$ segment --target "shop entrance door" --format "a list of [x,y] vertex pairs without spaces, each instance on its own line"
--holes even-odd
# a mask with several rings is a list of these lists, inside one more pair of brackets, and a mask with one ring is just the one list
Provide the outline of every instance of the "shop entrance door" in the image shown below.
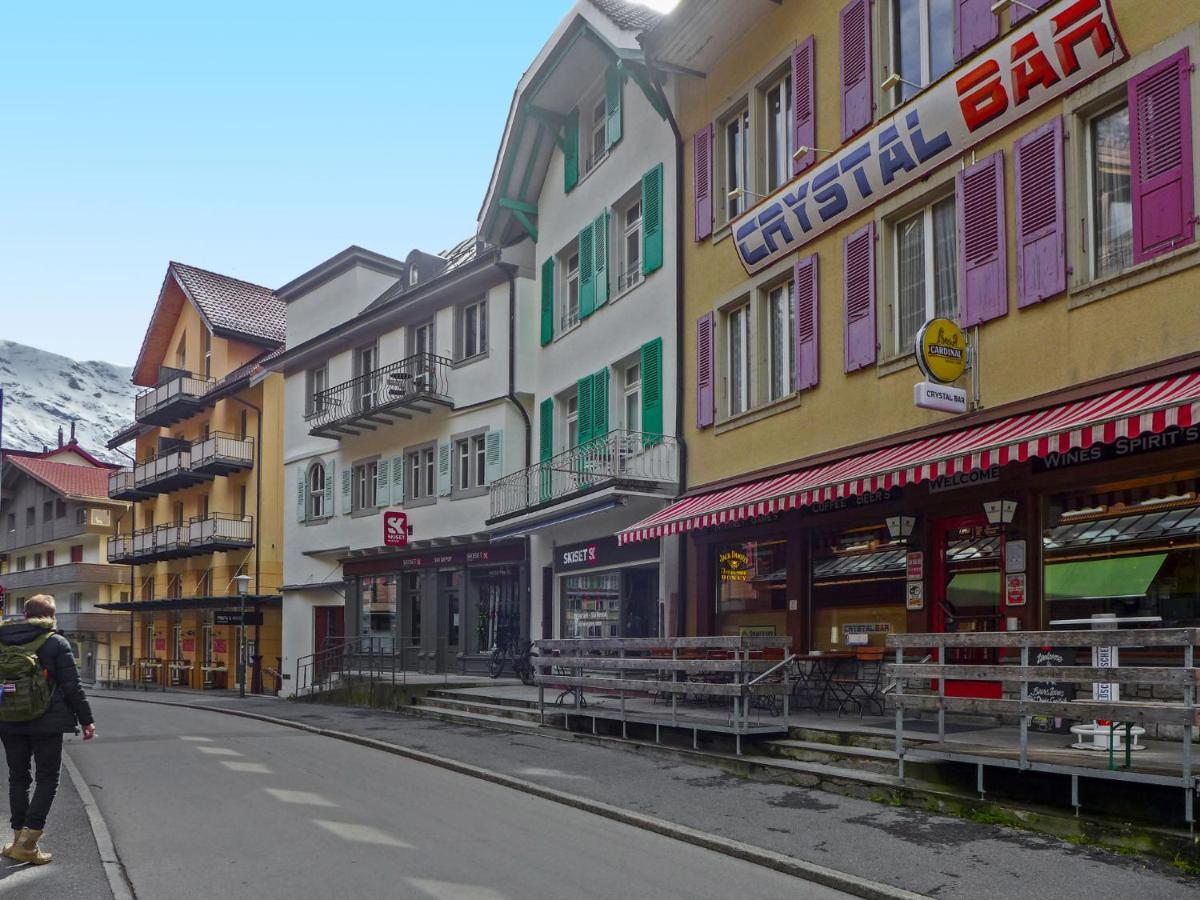
[[450,672],[457,666],[459,654],[461,650],[464,570],[460,569],[438,571],[437,576],[437,594],[439,627],[436,666],[437,672]]
[[[1001,630],[1001,597],[1003,582],[1000,569],[1003,542],[999,530],[989,526],[983,515],[942,519],[933,523],[931,574],[932,627],[935,633],[964,632],[991,632]],[[998,681],[974,681],[947,679],[945,689],[946,696],[1001,699],[1003,685]],[[999,661],[997,648],[949,648],[946,652],[946,663],[960,665],[998,665]]]

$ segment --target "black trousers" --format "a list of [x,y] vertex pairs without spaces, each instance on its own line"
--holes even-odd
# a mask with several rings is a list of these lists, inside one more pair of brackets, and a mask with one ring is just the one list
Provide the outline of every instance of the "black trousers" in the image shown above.
[[[42,831],[58,787],[63,748],[63,733],[39,735],[0,734],[5,752],[9,774],[9,797],[12,829],[17,830],[24,828]],[[36,765],[36,782],[31,776],[31,763]],[[35,785],[32,798],[28,795],[31,785]]]

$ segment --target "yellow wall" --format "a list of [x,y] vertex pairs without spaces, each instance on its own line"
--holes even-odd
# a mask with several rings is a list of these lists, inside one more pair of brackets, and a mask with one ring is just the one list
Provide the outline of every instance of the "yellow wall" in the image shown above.
[[[747,283],[731,238],[693,242],[692,154],[688,148],[684,181],[685,365],[682,397],[689,454],[689,486],[693,487],[944,420],[945,415],[914,408],[911,386],[922,379],[914,365],[887,372],[870,367],[848,375],[843,372],[842,246],[844,238],[877,215],[870,209],[805,245],[800,252],[820,256],[820,383],[783,411],[738,427],[695,428],[695,320]],[[983,406],[992,407],[1199,351],[1200,305],[1193,300],[1200,289],[1200,269],[1190,268],[1070,309],[1077,302],[1064,293],[1027,309],[1017,310],[1012,143],[1063,110],[1057,100],[965,153],[964,162],[1004,149],[1007,220],[1008,315],[982,325],[980,347]],[[789,0],[767,14],[710,69],[706,78],[681,77],[678,111],[681,132],[689,138],[810,33],[816,35],[817,146],[834,149],[841,145],[838,20],[840,3]],[[1154,2],[1152,16],[1137,0],[1113,0],[1117,24],[1133,57],[1200,19],[1200,5],[1184,0]],[[1068,196],[1075,176],[1074,149],[1066,150]],[[1132,60],[1121,67],[1126,77],[1142,68]],[[881,289],[885,253],[876,245]],[[900,194],[915,199],[924,189],[916,187]],[[1190,263],[1200,256],[1180,251]],[[1200,109],[1193,109],[1193,124],[1200,120]],[[718,369],[717,390],[719,411],[721,382]],[[762,352],[755,364],[767,364]]]

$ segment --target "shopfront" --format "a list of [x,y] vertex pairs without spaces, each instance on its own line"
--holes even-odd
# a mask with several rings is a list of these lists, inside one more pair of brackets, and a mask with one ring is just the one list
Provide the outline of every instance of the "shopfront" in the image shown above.
[[561,614],[560,633],[563,638],[659,637],[664,633],[664,601],[660,581],[660,542],[655,540],[625,547],[620,546],[614,536],[574,544],[557,546],[554,550],[554,572]]
[[528,631],[528,572],[524,540],[506,542],[402,553],[365,560],[345,560],[342,567],[347,579],[346,632],[364,651],[395,656],[399,665],[412,672],[486,671],[485,659],[493,647],[511,645]]

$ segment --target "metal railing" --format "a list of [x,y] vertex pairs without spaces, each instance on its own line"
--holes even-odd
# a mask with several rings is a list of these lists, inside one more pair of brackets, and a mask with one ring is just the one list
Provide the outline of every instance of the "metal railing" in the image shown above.
[[135,418],[139,421],[163,408],[179,402],[197,402],[205,396],[215,383],[214,379],[183,370],[164,368],[160,372],[159,385],[139,393],[135,398]]
[[108,494],[109,498],[124,499],[139,494],[137,487],[133,468],[122,468],[110,474],[108,481]]
[[497,519],[614,482],[625,482],[648,486],[672,485],[678,481],[678,443],[672,436],[612,429],[606,434],[583,443],[528,468],[497,479],[490,487],[490,519]]
[[429,400],[450,406],[449,376],[452,360],[430,353],[418,353],[317,393],[312,398],[305,419],[313,433],[376,416],[385,416],[381,421],[387,421],[387,411]]
[[110,536],[107,545],[107,558],[110,563],[124,563],[199,554],[227,547],[250,547],[254,539],[254,517],[217,513],[202,517],[194,517],[183,523],[170,522],[124,534]]
[[617,288],[618,292],[630,289],[641,282],[644,278],[642,270],[642,263],[638,261],[624,271],[618,273],[618,279]]
[[[1194,649],[1200,642],[1200,628],[1125,629],[1099,628],[1073,631],[976,632],[887,635],[887,647],[895,652],[895,661],[884,668],[896,687],[887,700],[895,709],[895,736],[899,775],[903,780],[906,757],[935,758],[976,764],[981,793],[984,766],[1012,767],[1022,771],[1044,771],[1071,775],[1073,804],[1079,809],[1078,777],[1109,778],[1184,788],[1186,822],[1194,823],[1193,800],[1197,785],[1192,762],[1193,728],[1200,723],[1196,694],[1200,671],[1195,666]],[[1133,770],[1132,757],[1136,738],[1148,726],[1180,727],[1182,740],[1179,776]],[[989,739],[986,747],[946,739],[946,713],[1017,718],[1016,748]],[[1081,721],[1070,730],[1081,739],[1072,745],[1081,754],[1079,764],[1065,763],[1058,745],[1045,753],[1030,745],[1030,727],[1034,716]],[[939,743],[914,749],[904,744],[905,713],[912,710],[936,712]],[[1031,655],[1050,647],[1092,650],[1091,665],[1031,665]],[[1117,661],[1118,648],[1148,648],[1176,660],[1166,664],[1105,665]],[[947,652],[994,650],[1015,656],[1009,663],[947,662]],[[1150,685],[1171,695],[1167,698],[1119,700],[1119,685]],[[1093,694],[1087,699],[1070,699],[1061,685],[1091,685]],[[905,650],[920,652],[932,648],[934,661],[905,662]],[[1107,769],[1084,764],[1098,750],[1107,750]],[[999,697],[978,696],[980,681],[1000,685]],[[966,696],[948,695],[947,682],[967,682]],[[1046,691],[1048,684],[1061,690]],[[1125,765],[1116,763],[1121,754]]]
[[212,513],[205,517],[193,517],[188,523],[188,538],[190,546],[194,547],[215,544],[224,545],[228,544],[249,545],[254,541],[254,523],[252,517],[232,514]]
[[191,462],[194,469],[199,470],[217,467],[224,469],[246,468],[254,464],[254,438],[222,432],[215,432],[193,443],[190,449]]
[[[433,652],[419,644],[419,636],[415,645],[411,635],[352,637],[329,642],[321,649],[297,660],[294,687],[295,695],[302,697],[314,697],[339,686],[349,677],[363,678],[370,687],[376,684],[407,684],[407,674],[421,671]],[[439,649],[444,650],[443,640]],[[448,678],[449,672],[441,673]]]

